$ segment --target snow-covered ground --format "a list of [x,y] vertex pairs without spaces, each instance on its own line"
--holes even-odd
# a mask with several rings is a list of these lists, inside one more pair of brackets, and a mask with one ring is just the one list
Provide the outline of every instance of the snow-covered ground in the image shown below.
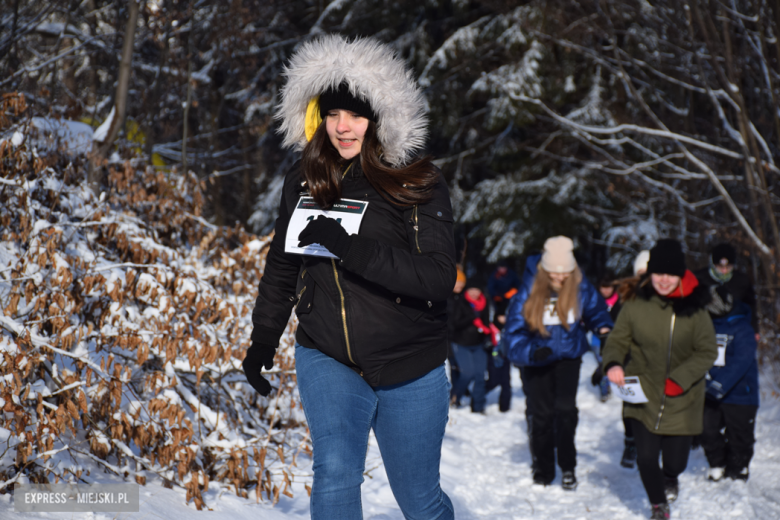
[[[514,397],[511,412],[498,413],[496,389],[489,396],[487,416],[471,414],[467,407],[451,411],[443,452],[442,485],[456,506],[456,518],[460,520],[483,519],[499,520],[542,519],[616,519],[627,520],[648,518],[649,506],[637,471],[621,468],[618,463],[622,450],[622,423],[620,419],[620,403],[614,398],[602,404],[589,381],[596,360],[589,354],[583,359],[578,400],[581,416],[576,439],[579,453],[577,473],[580,484],[575,492],[562,491],[558,477],[552,487],[542,488],[531,484],[530,461],[524,414],[524,400],[517,371],[513,370]],[[729,481],[713,483],[706,480],[707,463],[701,448],[692,452],[687,471],[680,477],[680,497],[672,506],[672,517],[678,519],[780,519],[780,444],[775,440],[780,427],[780,390],[764,376],[762,386],[762,401],[757,422],[757,443],[749,483]],[[0,495],[0,518],[84,519],[176,519],[197,516],[194,506],[185,504],[185,492],[151,484],[141,488],[141,508],[139,513],[42,513],[30,514],[14,513],[12,495]],[[212,486],[204,499],[213,512],[207,514],[211,520],[308,519],[308,497],[302,483],[294,486],[294,498],[282,497],[277,507],[238,498],[227,490]],[[364,518],[374,520],[399,520],[403,518],[396,506],[385,475],[376,443],[372,441],[366,462],[367,474],[363,488]],[[308,470],[303,464],[299,464],[301,473]]]

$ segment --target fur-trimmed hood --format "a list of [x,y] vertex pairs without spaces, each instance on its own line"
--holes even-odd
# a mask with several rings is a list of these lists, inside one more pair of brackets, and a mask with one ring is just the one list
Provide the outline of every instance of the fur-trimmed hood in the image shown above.
[[707,287],[703,285],[697,285],[688,297],[680,298],[668,298],[659,296],[653,287],[650,281],[643,277],[636,289],[636,296],[645,300],[650,300],[653,296],[657,296],[664,306],[671,304],[676,315],[683,317],[687,317],[691,316],[700,310],[706,308],[711,299],[710,293]]
[[354,96],[367,100],[378,117],[377,136],[383,148],[383,159],[396,168],[405,165],[424,145],[427,135],[427,122],[424,97],[411,72],[389,46],[370,38],[361,38],[350,41],[339,35],[326,35],[303,44],[291,58],[284,71],[287,81],[281,92],[281,100],[274,117],[282,122],[279,130],[284,136],[283,146],[301,149],[306,145],[305,124],[306,111],[310,100],[330,88],[335,88],[345,82]]

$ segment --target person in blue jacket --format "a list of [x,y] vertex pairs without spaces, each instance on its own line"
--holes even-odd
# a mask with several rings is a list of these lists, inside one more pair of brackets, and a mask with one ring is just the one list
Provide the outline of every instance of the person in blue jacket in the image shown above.
[[524,387],[527,408],[534,412],[528,415],[528,429],[533,461],[532,465],[534,484],[550,485],[555,477],[556,446],[559,465],[562,471],[562,487],[571,491],[578,486],[574,471],[576,464],[576,451],[574,440],[578,417],[576,400],[581,358],[590,349],[585,336],[588,329],[598,334],[606,334],[612,329],[613,323],[603,299],[596,289],[582,275],[573,255],[573,242],[565,236],[551,237],[545,242],[543,254],[530,257],[527,261],[522,287],[510,302],[503,336],[509,359],[513,364],[523,367]]
[[733,298],[729,291],[719,286],[710,287],[713,298],[708,308],[712,317],[720,355],[706,377],[707,386],[701,443],[710,466],[709,479],[716,482],[724,477],[746,481],[749,475],[749,464],[754,452],[755,436],[755,420],[759,403],[758,370],[756,355],[757,345],[751,321],[751,308],[746,304]]

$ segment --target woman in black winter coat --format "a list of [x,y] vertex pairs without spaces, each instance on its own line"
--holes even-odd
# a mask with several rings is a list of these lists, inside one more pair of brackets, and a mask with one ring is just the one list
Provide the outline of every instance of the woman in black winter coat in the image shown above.
[[424,142],[427,124],[422,94],[403,63],[387,46],[370,39],[347,40],[333,34],[303,44],[289,62],[278,113],[286,144],[303,148],[302,159],[286,176],[275,230],[253,315],[252,343],[243,365],[248,380],[264,396],[271,390],[260,369],[271,369],[275,350],[294,307],[299,318],[295,351],[298,387],[312,437],[314,478],[311,494],[312,519],[362,519],[360,492],[370,429],[374,429],[393,494],[406,518],[453,519],[453,506],[438,482],[441,448],[447,418],[449,387],[444,367],[447,351],[446,300],[454,286],[456,271],[451,207],[446,183],[429,159],[411,159]]

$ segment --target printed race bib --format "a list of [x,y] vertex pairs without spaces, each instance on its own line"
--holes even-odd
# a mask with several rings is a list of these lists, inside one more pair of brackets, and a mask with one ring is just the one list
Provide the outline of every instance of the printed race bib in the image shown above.
[[[547,326],[562,325],[562,323],[557,311],[557,298],[551,298],[549,302],[545,307],[543,317],[543,325]],[[573,324],[576,320],[574,311],[570,308],[568,318],[568,324]]]
[[369,202],[349,199],[342,199],[329,210],[321,210],[311,197],[301,197],[290,219],[285,240],[285,252],[290,253],[333,258],[339,258],[317,243],[304,247],[298,246],[300,234],[309,222],[323,215],[330,218],[336,219],[349,234],[357,234]]
[[635,404],[639,404],[649,402],[643,391],[641,385],[637,376],[624,377],[625,385],[621,387],[611,382],[610,383],[613,393],[623,401]]
[[725,366],[726,362],[726,349],[730,340],[733,338],[726,334],[716,334],[716,339],[718,350],[718,356],[713,365],[720,367]]

